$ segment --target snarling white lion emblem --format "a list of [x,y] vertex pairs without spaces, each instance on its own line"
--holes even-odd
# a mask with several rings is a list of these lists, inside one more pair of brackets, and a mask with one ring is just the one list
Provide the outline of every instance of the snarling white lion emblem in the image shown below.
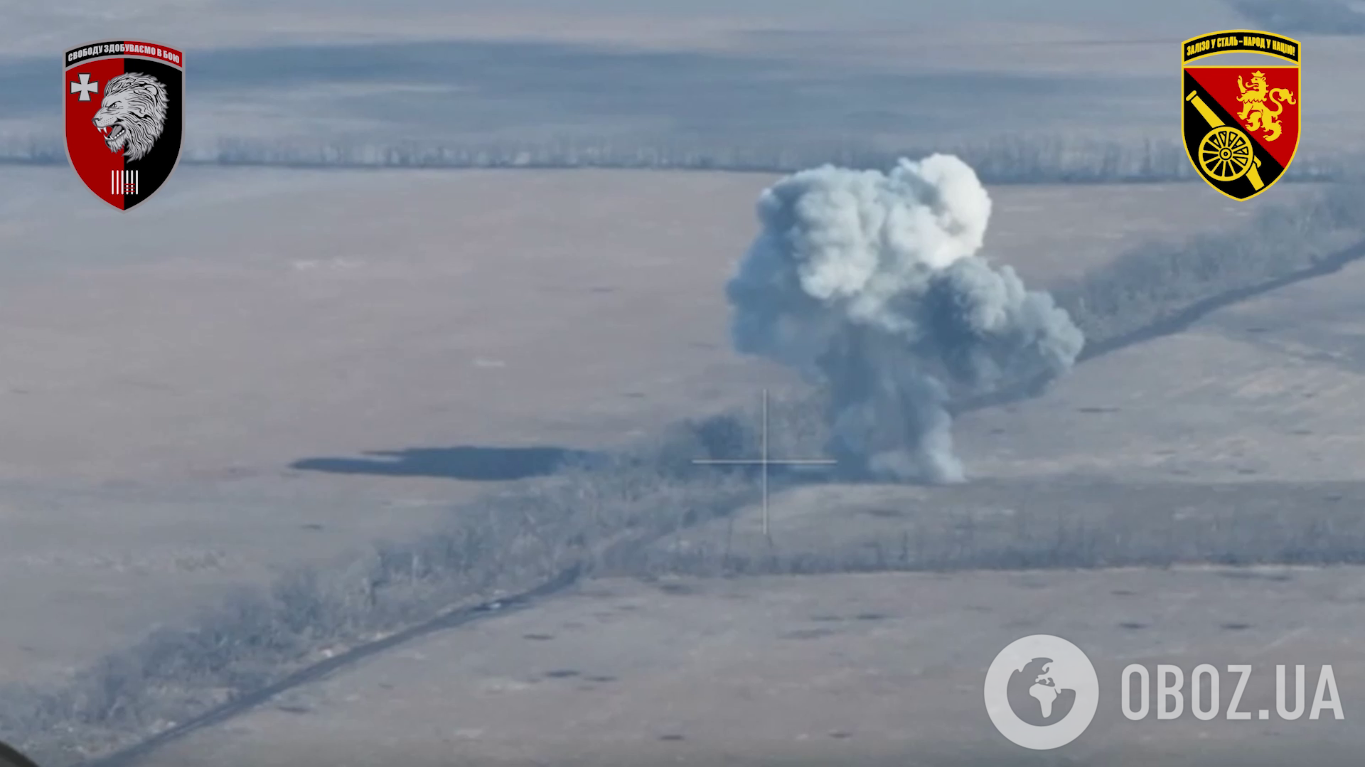
[[93,118],[94,125],[100,130],[111,152],[122,152],[126,161],[136,161],[147,155],[162,132],[167,114],[167,89],[158,79],[144,73],[127,73],[113,78],[108,82],[101,106]]

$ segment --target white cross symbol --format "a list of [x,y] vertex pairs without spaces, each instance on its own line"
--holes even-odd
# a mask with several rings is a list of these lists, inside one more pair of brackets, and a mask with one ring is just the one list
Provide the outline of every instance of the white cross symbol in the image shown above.
[[81,93],[78,100],[87,102],[91,100],[91,93],[98,93],[99,86],[99,82],[90,82],[88,73],[79,73],[79,83],[72,81],[70,84],[70,94]]

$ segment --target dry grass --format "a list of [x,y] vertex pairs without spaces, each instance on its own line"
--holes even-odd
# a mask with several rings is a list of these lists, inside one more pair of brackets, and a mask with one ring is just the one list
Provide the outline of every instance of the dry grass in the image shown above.
[[[678,427],[659,440],[483,499],[462,509],[436,530],[406,543],[377,545],[335,567],[303,570],[263,591],[245,591],[186,627],[162,629],[128,651],[113,653],[53,692],[10,691],[3,714],[5,727],[54,763],[67,763],[78,754],[102,752],[256,690],[323,656],[405,628],[433,612],[535,585],[568,573],[676,571],[740,572],[1009,567],[1086,567],[1183,562],[1356,562],[1365,546],[1365,533],[1337,509],[1286,519],[1274,493],[1260,492],[1249,498],[1270,503],[1263,511],[1235,509],[1237,498],[1199,495],[1208,508],[1162,517],[1116,506],[1103,520],[1075,505],[1110,492],[1150,502],[1168,488],[1131,493],[1121,485],[1092,491],[1055,481],[1036,487],[984,484],[968,486],[966,504],[981,503],[969,494],[997,491],[1026,504],[1017,514],[990,513],[982,524],[973,509],[942,506],[938,515],[919,516],[910,532],[899,522],[872,524],[848,537],[830,534],[840,523],[827,518],[808,528],[810,546],[756,550],[751,537],[734,546],[729,520],[733,512],[753,500],[755,489],[745,476],[689,466],[694,455],[727,455],[753,438],[749,418]],[[1270,277],[1300,261],[1270,258],[1210,272],[1203,290],[1218,292],[1218,275]],[[776,414],[777,428],[818,446],[819,428],[810,424],[814,411],[797,404]],[[1192,255],[1213,254],[1214,260],[1272,251],[1250,250],[1234,239],[1201,241]],[[1268,236],[1323,214],[1315,202],[1284,218],[1269,218]],[[1138,288],[1161,300],[1161,267]],[[1112,322],[1119,329],[1144,322],[1148,315],[1137,312]],[[1108,274],[1125,277],[1134,258],[1106,268]],[[1090,279],[1088,289],[1102,293],[1108,283]],[[379,275],[394,275],[388,263],[377,265]],[[1314,249],[1297,255],[1311,263]],[[1176,301],[1200,294],[1179,292]],[[724,548],[715,540],[724,527]],[[1345,216],[1334,227],[1355,222]]]
[[[1027,633],[1054,633],[1078,643],[1098,667],[1103,698],[1099,716],[1082,740],[1062,752],[1071,763],[1205,765],[1227,763],[1271,767],[1290,754],[1324,767],[1344,766],[1363,738],[1350,721],[1298,722],[1125,722],[1118,713],[1118,673],[1126,663],[1251,663],[1257,666],[1240,708],[1273,708],[1274,663],[1332,664],[1350,717],[1352,692],[1365,682],[1365,656],[1357,646],[1334,641],[1360,631],[1357,605],[1365,586],[1359,567],[1323,570],[1276,568],[997,573],[843,575],[793,578],[598,580],[536,608],[426,639],[269,704],[223,727],[207,730],[150,758],[145,765],[295,764],[313,759],[351,763],[464,764],[481,767],[674,764],[737,767],[818,765],[1056,765],[1014,747],[996,734],[982,711],[980,682],[986,666],[1003,645]],[[1234,679],[1223,677],[1222,703],[1226,706]]]

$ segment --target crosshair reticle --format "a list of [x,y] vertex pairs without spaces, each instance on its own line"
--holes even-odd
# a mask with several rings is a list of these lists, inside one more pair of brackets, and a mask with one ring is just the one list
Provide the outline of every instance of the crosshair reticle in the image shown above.
[[762,508],[762,532],[766,538],[769,534],[769,465],[835,465],[837,460],[824,458],[794,459],[774,459],[769,457],[769,391],[765,388],[762,392],[761,421],[761,445],[760,456],[756,458],[720,459],[694,459],[691,463],[699,465],[755,465],[761,467]]

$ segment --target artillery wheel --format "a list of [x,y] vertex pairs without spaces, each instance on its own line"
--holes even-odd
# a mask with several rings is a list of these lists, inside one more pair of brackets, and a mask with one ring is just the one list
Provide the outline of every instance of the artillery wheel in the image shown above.
[[1213,129],[1204,137],[1199,146],[1198,153],[1200,165],[1210,178],[1222,182],[1233,181],[1245,175],[1252,166],[1254,154],[1250,139],[1239,129],[1229,126],[1220,126]]

